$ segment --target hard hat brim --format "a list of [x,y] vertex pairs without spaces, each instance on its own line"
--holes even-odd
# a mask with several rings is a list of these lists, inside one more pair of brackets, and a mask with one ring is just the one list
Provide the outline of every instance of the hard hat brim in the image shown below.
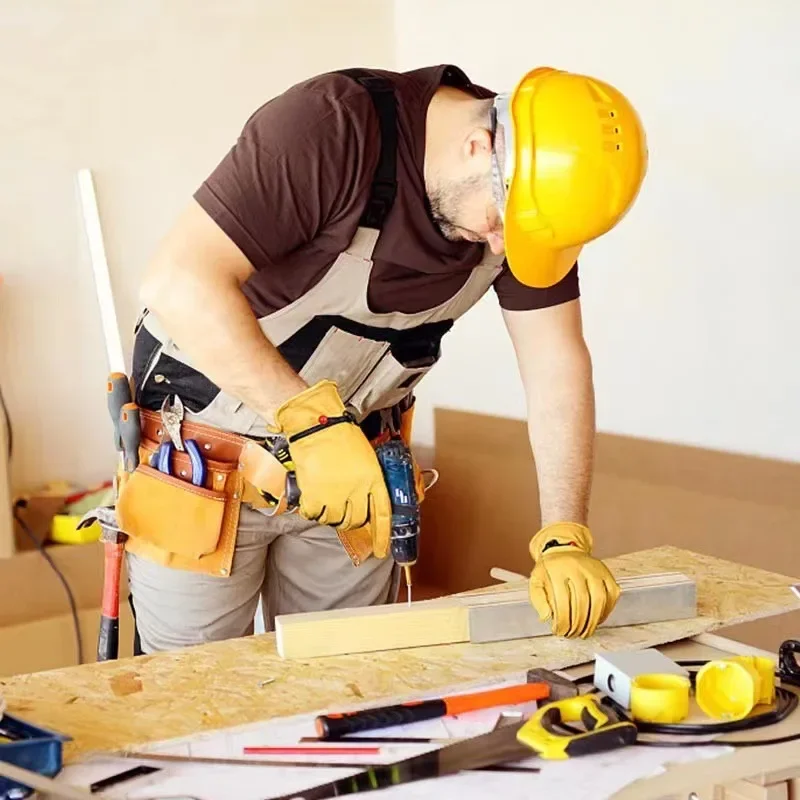
[[541,242],[512,222],[513,217],[508,219],[504,229],[505,257],[511,272],[522,284],[536,288],[548,288],[558,283],[567,275],[574,265],[582,249],[581,245],[560,249],[552,249],[542,246]]

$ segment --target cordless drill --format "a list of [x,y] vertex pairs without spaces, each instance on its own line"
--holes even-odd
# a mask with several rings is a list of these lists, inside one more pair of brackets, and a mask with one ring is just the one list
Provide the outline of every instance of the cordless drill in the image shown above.
[[[407,588],[407,600],[411,602],[411,568],[417,561],[420,524],[419,501],[416,490],[413,458],[410,450],[400,437],[395,436],[376,447],[376,454],[382,470],[392,509],[390,544],[391,554],[396,563],[404,569]],[[289,508],[296,507],[301,499],[294,470],[288,469],[285,490]],[[284,443],[270,451],[286,466],[290,461],[288,447]]]
[[397,564],[404,568],[407,588],[407,601],[411,603],[411,567],[417,562],[420,525],[419,503],[416,488],[413,459],[409,449],[401,438],[395,437],[376,447],[376,454],[382,469],[391,504],[392,514],[390,543],[392,556]]

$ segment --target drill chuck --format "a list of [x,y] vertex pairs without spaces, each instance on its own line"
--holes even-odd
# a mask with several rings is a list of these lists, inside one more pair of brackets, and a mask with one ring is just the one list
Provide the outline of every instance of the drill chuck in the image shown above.
[[420,524],[419,504],[416,489],[413,459],[409,450],[402,439],[394,438],[376,447],[376,453],[383,472],[392,507],[392,519],[390,545],[392,557],[400,565],[412,565],[417,561]]

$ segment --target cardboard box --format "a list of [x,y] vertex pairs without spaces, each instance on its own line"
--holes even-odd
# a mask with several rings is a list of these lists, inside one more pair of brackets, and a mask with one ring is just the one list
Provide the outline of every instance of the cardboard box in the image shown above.
[[[4,598],[0,606],[0,676],[40,671],[79,664],[74,620],[67,594],[61,581],[39,550],[31,550],[0,560],[0,583]],[[103,546],[98,542],[88,544],[47,546],[46,550],[70,587],[75,601],[82,646],[81,663],[95,662],[99,626],[103,576]],[[127,602],[127,581],[123,570],[120,617],[120,657],[132,655],[133,635],[133,622]]]

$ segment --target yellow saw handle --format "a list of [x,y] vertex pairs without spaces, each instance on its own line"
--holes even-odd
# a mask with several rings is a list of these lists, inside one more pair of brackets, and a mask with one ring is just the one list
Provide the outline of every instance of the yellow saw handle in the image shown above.
[[[614,720],[605,713],[593,695],[581,695],[545,704],[517,732],[518,741],[533,749],[541,757],[550,761],[607,751],[632,744],[636,741],[638,730],[632,722]],[[585,732],[572,733],[559,731],[558,726],[580,722],[587,728]]]

